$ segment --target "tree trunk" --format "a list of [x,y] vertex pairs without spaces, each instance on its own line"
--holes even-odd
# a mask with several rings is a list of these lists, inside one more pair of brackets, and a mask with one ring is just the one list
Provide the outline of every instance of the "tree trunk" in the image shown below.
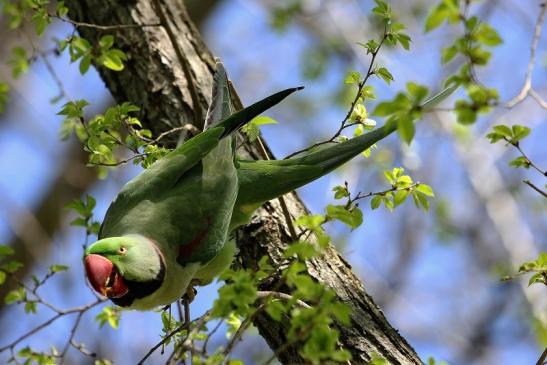
[[[184,60],[181,62],[164,26],[144,26],[162,23],[154,5],[161,1],[118,1],[68,0],[69,16],[78,21],[102,25],[137,24],[141,27],[127,27],[115,30],[116,46],[126,52],[129,57],[123,72],[114,72],[99,68],[102,78],[118,102],[130,101],[142,108],[140,118],[143,124],[157,134],[193,121],[198,128],[202,127],[202,121],[195,116],[203,116],[209,101],[214,67],[213,57],[203,42],[199,33],[191,22],[181,1],[164,1],[161,5],[166,16],[165,20],[176,37],[176,43]],[[394,364],[418,364],[422,363],[412,348],[398,332],[388,323],[383,314],[366,292],[346,261],[332,247],[328,247],[322,257],[311,260],[308,264],[308,272],[312,277],[334,289],[340,300],[352,308],[350,327],[339,326],[341,344],[353,354],[354,363],[365,363],[374,353],[382,356]],[[282,253],[292,241],[278,199],[267,204],[256,213],[250,224],[239,230],[238,244],[240,248],[239,263],[244,267],[256,267],[257,260],[267,254],[275,266],[283,260]],[[267,314],[257,316],[254,322],[274,352],[286,343],[287,324],[273,321]],[[282,363],[291,364],[304,362],[298,353],[298,347],[285,347],[278,357]],[[285,198],[291,215],[297,217],[306,212],[306,208],[294,193]],[[94,44],[106,32],[93,28],[80,27],[81,36]],[[260,150],[250,145],[246,152],[250,157],[261,156]],[[277,287],[274,281],[270,287]]]

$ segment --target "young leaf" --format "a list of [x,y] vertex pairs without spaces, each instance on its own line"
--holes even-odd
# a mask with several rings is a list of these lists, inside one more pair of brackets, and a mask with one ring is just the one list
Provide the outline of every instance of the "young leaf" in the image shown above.
[[381,78],[388,84],[390,84],[394,79],[391,73],[385,67],[381,67],[377,69],[376,69],[374,73]]

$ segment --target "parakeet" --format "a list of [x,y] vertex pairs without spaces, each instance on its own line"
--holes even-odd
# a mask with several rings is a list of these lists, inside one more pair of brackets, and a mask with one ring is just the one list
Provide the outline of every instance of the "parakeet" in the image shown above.
[[[145,310],[169,304],[181,298],[190,285],[206,285],[230,265],[236,252],[235,242],[229,239],[229,232],[248,221],[253,211],[267,201],[289,192],[326,174],[396,130],[396,126],[387,124],[369,133],[302,156],[284,160],[260,161],[240,160],[236,159],[233,133],[256,116],[283,100],[287,96],[302,88],[291,88],[272,95],[240,111],[234,113],[231,101],[227,76],[221,63],[217,61],[217,71],[214,78],[212,102],[206,116],[204,131],[188,140],[127,183],[112,202],[101,226],[97,241],[84,251],[84,265],[89,282],[96,291],[112,300],[115,304],[132,309]],[[453,91],[445,91],[423,105],[435,104]]]

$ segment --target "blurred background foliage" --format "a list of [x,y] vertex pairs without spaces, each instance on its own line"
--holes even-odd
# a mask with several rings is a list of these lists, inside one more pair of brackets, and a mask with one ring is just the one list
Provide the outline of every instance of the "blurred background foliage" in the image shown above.
[[[469,12],[495,29],[501,38],[488,40],[495,46],[487,65],[476,69],[477,80],[498,92],[500,101],[469,126],[456,123],[457,113],[442,110],[428,115],[418,125],[413,144],[405,145],[398,136],[382,141],[369,158],[361,157],[298,192],[312,212],[323,213],[324,207],[334,201],[332,188],[347,181],[352,192],[384,191],[383,170],[402,165],[413,178],[432,186],[436,195],[427,214],[408,203],[393,212],[383,209],[371,211],[363,201],[364,225],[352,231],[340,223],[329,223],[326,227],[333,241],[392,323],[413,346],[423,360],[430,356],[454,364],[533,364],[547,344],[547,299],[544,286],[528,286],[527,276],[503,283],[499,278],[514,273],[523,262],[535,259],[541,251],[547,250],[547,200],[520,181],[527,178],[544,187],[545,183],[535,171],[508,167],[508,162],[519,156],[519,152],[500,143],[491,145],[485,135],[497,124],[521,124],[533,131],[520,145],[538,166],[547,166],[547,138],[546,107],[529,96],[511,106],[506,104],[523,89],[542,1],[487,0],[471,2]],[[85,283],[81,259],[84,232],[68,224],[74,217],[64,206],[87,193],[97,198],[96,219],[100,219],[121,185],[140,170],[130,165],[110,173],[108,179],[98,179],[95,171],[86,167],[86,158],[75,139],[60,140],[62,97],[89,100],[88,115],[101,113],[114,102],[93,67],[82,77],[77,63],[70,63],[69,54],[50,51],[52,38],[61,39],[73,33],[71,24],[55,21],[39,39],[29,23],[17,31],[8,31],[10,16],[0,17],[0,80],[10,86],[7,94],[0,91],[0,242],[15,248],[16,258],[25,264],[20,276],[43,276],[52,264],[70,265],[70,269],[49,282],[44,295],[54,304],[64,308],[89,302],[93,297]],[[186,3],[209,48],[222,59],[245,105],[277,89],[303,84],[307,89],[268,114],[280,123],[262,127],[263,136],[278,159],[335,133],[352,97],[353,86],[343,82],[349,70],[365,73],[371,58],[358,43],[382,35],[382,26],[371,14],[372,2],[363,0],[193,0]],[[397,20],[405,24],[412,41],[408,51],[398,47],[385,47],[378,56],[378,65],[388,68],[395,80],[388,84],[379,79],[371,80],[379,101],[391,100],[410,80],[438,91],[446,78],[456,73],[466,57],[458,54],[451,62],[442,64],[443,51],[466,32],[458,23],[425,32],[426,18],[439,2],[434,0],[390,1]],[[159,313],[124,312],[117,330],[105,325],[100,331],[94,317],[101,312],[100,306],[84,317],[75,339],[118,364],[134,363],[157,341],[162,325]],[[26,315],[23,307],[0,302],[0,346],[50,317],[46,309]],[[61,347],[75,319],[67,316],[27,340],[34,348],[46,350],[51,345]],[[235,351],[235,356],[254,364],[272,355],[260,336],[250,331]],[[542,34],[536,50],[535,67],[530,79],[535,92],[547,100],[547,44]],[[198,316],[210,307],[220,283],[201,289],[191,311]],[[71,349],[66,363],[88,362]],[[210,346],[225,342],[225,331],[218,331]],[[42,45],[46,54],[32,52],[30,43]],[[0,288],[2,299],[8,290],[7,285]],[[465,96],[461,89],[451,100]],[[28,50],[25,54],[12,50],[16,47]],[[0,363],[10,355],[0,352]]]

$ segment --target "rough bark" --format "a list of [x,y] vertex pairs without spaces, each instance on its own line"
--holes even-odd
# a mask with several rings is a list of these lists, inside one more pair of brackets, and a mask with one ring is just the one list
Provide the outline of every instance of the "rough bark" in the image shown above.
[[[183,69],[165,29],[158,26],[148,26],[120,29],[116,31],[116,46],[124,50],[130,57],[123,72],[110,72],[100,68],[101,75],[113,95],[119,102],[130,101],[142,107],[141,121],[156,134],[193,121],[196,107],[205,110],[208,103],[213,70],[213,58],[201,39],[200,35],[189,19],[183,4],[177,1],[164,1],[162,6],[170,27],[177,36],[176,42],[189,67],[193,82],[186,79]],[[386,358],[393,364],[418,364],[422,363],[412,348],[398,332],[388,323],[383,314],[366,292],[358,278],[353,274],[349,264],[330,246],[322,257],[309,262],[308,271],[311,276],[333,288],[341,301],[350,305],[352,309],[352,322],[350,327],[340,327],[342,345],[353,353],[354,363],[365,363],[376,353]],[[280,264],[283,251],[292,240],[277,200],[267,204],[257,212],[250,224],[239,230],[238,243],[240,250],[239,263],[245,267],[255,267],[257,260],[267,254],[274,264]],[[103,25],[126,24],[156,24],[160,21],[153,5],[154,1],[117,1],[69,0],[70,15],[74,20]],[[256,317],[255,324],[272,349],[276,351],[286,342],[287,324],[273,321],[266,315]],[[282,363],[303,363],[296,346],[287,348],[277,356]],[[292,216],[296,217],[307,211],[295,193],[285,197]],[[91,28],[80,28],[80,34],[94,44],[104,32]],[[252,147],[247,151],[251,156],[261,156],[260,150]],[[199,105],[192,104],[191,83],[195,86],[195,97]]]

